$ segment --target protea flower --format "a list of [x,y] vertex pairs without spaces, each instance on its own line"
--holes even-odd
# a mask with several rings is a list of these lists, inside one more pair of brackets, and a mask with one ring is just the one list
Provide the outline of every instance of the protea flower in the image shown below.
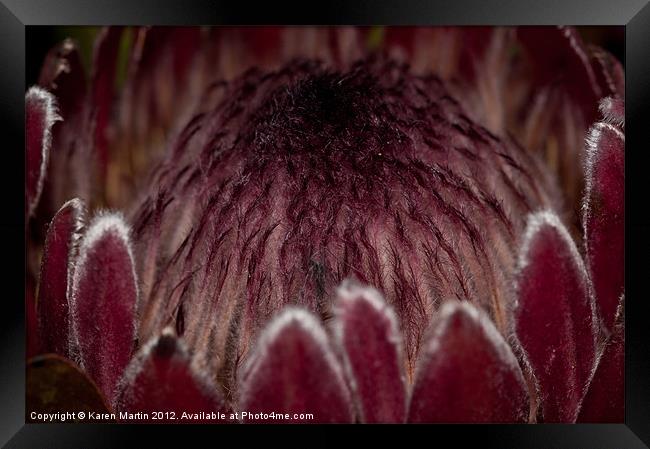
[[114,412],[102,419],[157,421],[407,422],[536,422],[623,421],[623,281],[624,85],[621,65],[604,50],[587,46],[571,28],[477,29],[386,29],[381,40],[376,29],[207,29],[127,29],[133,43],[125,84],[117,93],[113,91],[117,53],[124,30],[107,28],[98,35],[88,84],[74,43],[68,40],[48,54],[38,86],[26,92],[29,242],[28,289],[38,283],[37,302],[28,294],[31,356],[28,368],[28,408],[43,411],[85,410]]

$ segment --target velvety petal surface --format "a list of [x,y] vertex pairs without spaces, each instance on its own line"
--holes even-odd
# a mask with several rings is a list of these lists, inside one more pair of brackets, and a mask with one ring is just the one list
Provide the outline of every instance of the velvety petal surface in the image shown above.
[[38,87],[33,87],[28,90],[25,99],[26,121],[26,200],[27,212],[30,216],[37,206],[42,190],[47,168],[52,138],[52,128],[55,122],[61,119],[58,115],[56,101],[53,95],[47,91]]
[[338,300],[335,307],[336,331],[338,342],[343,351],[344,365],[351,381],[352,389],[361,412],[360,421],[369,423],[386,422],[390,423],[403,422],[405,418],[406,397],[402,355],[402,341],[395,314],[377,291],[346,282],[338,291]]
[[38,322],[40,339],[43,351],[56,353],[66,357],[69,357],[69,323],[68,284],[71,280],[74,269],[74,262],[78,242],[85,218],[85,206],[81,200],[73,199],[64,204],[51,221],[46,238],[41,267],[38,307]]
[[[31,422],[44,422],[43,420],[31,418],[31,412],[52,414],[70,412],[78,413],[83,412],[108,413],[109,409],[94,383],[72,362],[55,354],[39,355],[28,362],[26,373],[26,421]],[[78,420],[83,422],[87,420]]]
[[[226,413],[222,398],[216,386],[206,377],[201,376],[192,368],[190,356],[181,341],[176,337],[171,329],[165,329],[162,334],[145,345],[130,363],[121,382],[116,400],[116,408],[120,411],[131,413],[147,413],[148,419],[144,417],[140,421],[149,422],[224,422],[226,419],[210,419],[211,416],[183,417],[183,412],[193,415],[202,412]],[[163,419],[153,419],[153,412],[163,412]]]
[[544,422],[571,422],[575,421],[578,406],[582,397],[594,363],[596,330],[594,305],[584,264],[569,234],[556,215],[551,212],[543,211],[529,216],[527,228],[521,248],[517,280],[516,332],[539,385]]
[[74,274],[70,306],[72,317],[72,339],[78,350],[78,357],[80,365],[96,383],[104,395],[112,399],[116,384],[131,357],[135,336],[135,314],[137,298],[137,286],[128,228],[120,214],[102,213],[95,217],[89,225],[81,244]]
[[430,339],[424,348],[416,373],[409,409],[408,420],[415,423],[462,422],[527,422],[530,404],[524,378],[516,359],[510,348],[486,315],[468,302],[448,302],[441,308]]
[[625,418],[625,340],[623,307],[621,302],[613,332],[606,343],[604,351],[600,358],[587,392],[582,404],[578,418],[578,422],[611,423],[622,423]]
[[621,116],[624,112],[616,100],[605,99],[601,107],[609,118],[607,122],[600,122],[592,127],[587,137],[586,190],[583,206],[583,219],[587,256],[595,289],[596,296],[602,317],[607,328],[611,329],[619,300],[624,288],[624,202],[625,178],[624,174],[625,136],[617,126],[609,122],[621,123]]
[[[326,333],[316,318],[302,309],[288,308],[273,320],[260,336],[256,346],[244,369],[240,390],[239,410],[254,413],[280,413],[293,414],[310,413],[314,415],[314,419],[290,419],[285,422],[319,422],[324,423],[353,421],[349,394],[343,376],[341,367],[330,347]],[[262,416],[244,417],[244,421],[257,422],[286,421],[283,419],[266,419]]]

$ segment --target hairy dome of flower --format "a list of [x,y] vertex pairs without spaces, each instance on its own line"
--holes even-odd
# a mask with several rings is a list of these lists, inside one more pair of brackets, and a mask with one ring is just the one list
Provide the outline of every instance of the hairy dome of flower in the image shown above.
[[217,371],[220,382],[230,385],[262,325],[285,304],[299,304],[329,319],[336,287],[347,277],[377,287],[396,311],[405,336],[407,370],[409,377],[433,313],[445,299],[473,300],[489,313],[503,335],[511,333],[512,282],[516,261],[516,250],[530,212],[546,208],[561,209],[554,181],[540,163],[513,141],[500,139],[472,120],[436,76],[415,76],[404,66],[380,59],[355,63],[348,71],[336,72],[312,61],[298,60],[270,73],[252,70],[229,83],[215,83],[205,92],[192,118],[170,140],[166,159],[156,166],[131,217],[141,293],[139,340],[145,342],[172,323],[201,362]]

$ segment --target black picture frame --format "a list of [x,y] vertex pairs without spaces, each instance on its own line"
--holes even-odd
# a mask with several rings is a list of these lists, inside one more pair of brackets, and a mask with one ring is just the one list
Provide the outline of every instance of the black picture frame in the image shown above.
[[[643,135],[648,122],[650,99],[650,7],[648,0],[549,0],[542,2],[533,0],[375,1],[334,1],[293,5],[268,2],[258,5],[247,2],[226,2],[214,0],[94,0],[0,0],[0,59],[4,68],[0,72],[0,120],[4,145],[1,182],[4,192],[0,217],[0,235],[4,236],[2,272],[5,289],[0,318],[0,373],[0,442],[9,448],[38,447],[130,447],[140,441],[150,447],[161,441],[192,446],[201,437],[217,446],[225,433],[237,433],[242,443],[251,437],[250,427],[176,426],[45,424],[25,424],[25,353],[23,296],[25,259],[24,236],[24,150],[25,36],[26,25],[154,25],[290,24],[429,25],[625,25],[626,99],[626,313],[626,410],[624,424],[453,425],[416,426],[356,426],[353,431],[384,437],[395,432],[410,432],[408,437],[433,444],[448,441],[455,445],[471,442],[482,447],[517,448],[650,448],[650,327],[648,323],[649,301],[642,288],[650,272],[645,251],[650,249],[650,215],[647,210],[647,179],[642,172],[648,167],[648,138]],[[285,426],[255,426],[255,432],[276,434],[304,446],[315,437],[304,437],[305,430],[316,430],[320,442],[336,443],[338,439],[332,429],[314,426],[292,427],[288,432]]]

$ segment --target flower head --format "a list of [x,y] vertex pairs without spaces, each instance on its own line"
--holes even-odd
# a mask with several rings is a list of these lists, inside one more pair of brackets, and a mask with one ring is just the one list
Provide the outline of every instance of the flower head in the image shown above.
[[[112,92],[121,28],[99,33],[89,89],[74,89],[69,81],[84,78],[75,47],[69,40],[48,56],[39,87],[28,91],[28,155],[41,162],[29,165],[27,196],[32,227],[52,217],[44,242],[37,306],[38,352],[60,354],[55,363],[79,366],[108,409],[133,413],[161,410],[184,412],[247,413],[233,420],[278,420],[336,422],[565,422],[621,419],[623,397],[606,397],[608,381],[622,388],[624,109],[621,65],[603,50],[585,47],[573,29],[444,29],[386,30],[383,54],[372,54],[360,29],[136,29],[127,80],[118,96]],[[45,120],[50,109],[32,100],[35,89],[52,105],[59,103],[64,123]],[[39,196],[51,150],[44,200]],[[582,217],[570,212],[582,200]],[[38,255],[38,231],[31,250]],[[228,59],[235,49],[243,58]],[[123,212],[100,211],[105,205]]]

